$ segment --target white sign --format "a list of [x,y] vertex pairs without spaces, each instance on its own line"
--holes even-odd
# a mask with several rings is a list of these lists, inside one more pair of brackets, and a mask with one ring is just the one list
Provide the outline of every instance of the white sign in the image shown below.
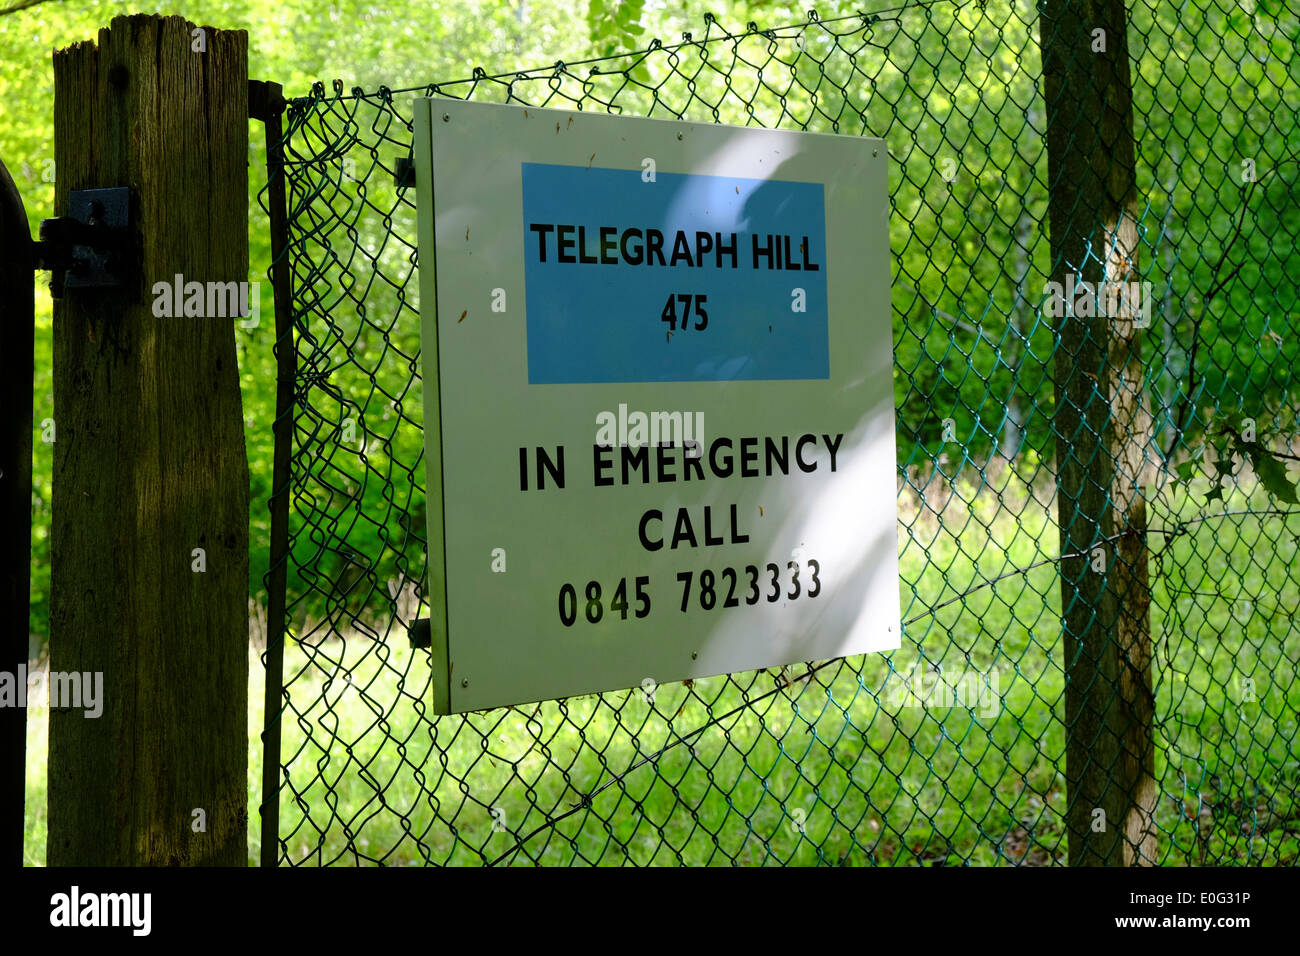
[[900,639],[893,372],[889,280],[887,154],[880,140],[429,99],[415,101],[416,161],[435,711],[454,713],[896,648]]

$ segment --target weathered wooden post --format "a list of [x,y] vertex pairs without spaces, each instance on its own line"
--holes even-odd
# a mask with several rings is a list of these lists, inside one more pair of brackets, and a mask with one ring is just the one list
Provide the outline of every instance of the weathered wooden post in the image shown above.
[[[55,53],[56,213],[66,212],[71,189],[130,187],[136,264],[123,289],[67,289],[54,313],[55,443],[52,538],[51,671],[102,676],[101,716],[51,701],[48,862],[52,865],[243,865],[247,862],[248,480],[233,317],[208,283],[247,282],[248,92],[246,32],[197,28],[179,17],[117,17],[97,38]],[[154,283],[184,283],[186,307],[176,316],[172,293],[155,294]],[[191,299],[193,281],[209,291]]]
[[1123,0],[1044,0],[1040,22],[1047,127],[1050,239],[1053,280],[1063,292],[1057,319],[1055,413],[1064,641],[1068,858],[1072,865],[1138,865],[1155,863],[1154,699],[1151,682],[1150,589],[1142,476],[1152,425],[1144,395],[1140,340],[1132,299],[1113,305],[1087,291],[1138,281],[1134,131],[1126,13]]

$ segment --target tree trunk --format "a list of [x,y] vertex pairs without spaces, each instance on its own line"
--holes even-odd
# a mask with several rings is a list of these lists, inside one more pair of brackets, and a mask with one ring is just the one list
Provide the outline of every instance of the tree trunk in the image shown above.
[[[1154,699],[1151,688],[1150,594],[1142,472],[1152,424],[1143,399],[1140,339],[1128,307],[1106,316],[1079,317],[1069,310],[1057,321],[1055,434],[1057,450],[1062,599],[1065,656],[1069,859],[1072,865],[1126,865],[1155,863]],[[1047,128],[1052,279],[1065,287],[1067,273],[1089,283],[1137,281],[1135,150],[1126,15],[1122,0],[1045,0],[1040,26]]]

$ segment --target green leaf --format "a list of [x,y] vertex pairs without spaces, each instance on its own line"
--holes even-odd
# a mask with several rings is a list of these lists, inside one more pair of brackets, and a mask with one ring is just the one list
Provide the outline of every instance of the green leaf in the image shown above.
[[654,80],[643,58],[631,71],[631,78],[647,86],[654,86]]
[[1221,484],[1215,484],[1206,495],[1206,504],[1216,500],[1223,501],[1223,489]]
[[1284,464],[1267,451],[1262,449],[1252,457],[1252,464],[1257,477],[1268,493],[1281,501],[1288,503],[1300,503],[1297,497],[1295,484],[1290,480]]

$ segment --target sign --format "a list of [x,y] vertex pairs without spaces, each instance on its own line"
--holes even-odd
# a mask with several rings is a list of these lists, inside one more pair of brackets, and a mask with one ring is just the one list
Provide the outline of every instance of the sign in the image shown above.
[[437,713],[455,713],[625,688],[651,697],[657,684],[899,647],[900,630],[886,150],[879,140],[428,99],[416,99],[415,126],[434,702]]
[[[824,189],[821,184],[657,171],[653,189],[641,188],[643,171],[526,163],[522,167],[523,215],[530,233],[525,248],[529,382],[534,384],[823,379],[829,376],[828,318],[826,300]],[[678,327],[681,337],[673,343],[671,322],[625,322],[627,301],[664,305],[666,311],[691,310],[692,303],[668,303],[675,281],[704,311]],[[709,302],[726,310],[727,320],[708,325]],[[804,292],[803,311],[792,311],[792,284]],[[761,222],[777,232],[750,232],[741,226]],[[582,349],[573,348],[574,324],[582,326]]]

